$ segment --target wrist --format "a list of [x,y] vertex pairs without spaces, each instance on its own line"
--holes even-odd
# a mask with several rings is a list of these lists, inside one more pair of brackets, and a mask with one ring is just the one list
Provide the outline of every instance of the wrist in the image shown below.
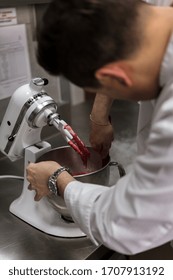
[[50,193],[55,195],[57,195],[55,196],[60,195],[59,187],[57,183],[57,180],[60,175],[65,172],[67,173],[69,172],[69,168],[62,166],[60,166],[57,170],[52,173],[52,176],[51,174],[48,180],[48,186]]
[[76,180],[66,171],[65,171],[61,173],[57,178],[56,184],[59,192],[59,194],[63,199],[64,197],[64,193],[67,186],[70,182],[71,182]]
[[111,123],[111,117],[109,115],[105,118],[99,118],[99,119],[91,114],[90,115],[90,121],[94,124],[100,126],[109,126]]
[[110,111],[113,101],[113,99],[105,95],[104,95],[97,93],[96,97],[95,98],[91,113],[92,119],[96,122],[105,123],[109,121],[109,115]]

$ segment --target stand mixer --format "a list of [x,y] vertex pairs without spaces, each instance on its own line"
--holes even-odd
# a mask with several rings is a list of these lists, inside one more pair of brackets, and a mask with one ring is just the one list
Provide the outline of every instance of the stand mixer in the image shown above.
[[56,210],[52,207],[50,205],[46,197],[42,198],[39,202],[34,201],[34,192],[29,191],[28,188],[29,183],[26,178],[26,167],[31,162],[36,162],[39,157],[51,150],[51,145],[45,141],[41,141],[41,130],[46,125],[53,125],[62,135],[70,146],[71,146],[79,153],[81,157],[85,157],[86,153],[86,149],[84,145],[71,128],[66,122],[60,119],[60,115],[56,112],[58,107],[55,101],[45,92],[44,87],[48,83],[47,79],[37,78],[33,78],[31,82],[20,87],[15,91],[11,98],[0,127],[0,149],[12,162],[24,157],[24,181],[22,193],[18,198],[11,203],[9,210],[13,214],[27,223],[44,232],[55,236],[64,237],[81,237],[85,235],[78,227],[75,223],[71,223],[64,221]]

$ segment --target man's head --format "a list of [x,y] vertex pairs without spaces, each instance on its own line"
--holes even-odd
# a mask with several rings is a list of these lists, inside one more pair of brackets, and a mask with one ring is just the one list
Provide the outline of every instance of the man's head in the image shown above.
[[139,9],[142,4],[140,0],[56,0],[51,3],[44,16],[41,28],[38,33],[38,61],[42,67],[46,69],[50,73],[54,75],[62,75],[78,86],[96,88],[100,85],[96,77],[96,71],[105,65],[115,61],[122,60],[134,53],[140,44],[140,34],[138,22],[139,14]]

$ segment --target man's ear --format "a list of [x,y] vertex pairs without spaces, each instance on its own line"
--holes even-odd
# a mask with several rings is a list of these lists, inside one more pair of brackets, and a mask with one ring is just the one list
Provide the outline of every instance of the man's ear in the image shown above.
[[104,85],[104,83],[109,81],[114,80],[118,81],[121,85],[123,85],[127,87],[131,87],[133,83],[132,82],[131,78],[128,72],[130,72],[120,63],[112,63],[107,65],[106,65],[96,71],[95,75],[98,81],[103,85]]

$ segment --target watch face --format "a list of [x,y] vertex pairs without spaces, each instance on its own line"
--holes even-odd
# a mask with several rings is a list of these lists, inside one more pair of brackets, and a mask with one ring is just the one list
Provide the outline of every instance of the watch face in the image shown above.
[[48,184],[49,189],[52,193],[56,194],[57,192],[56,186],[54,181],[50,180],[49,181],[49,186]]

